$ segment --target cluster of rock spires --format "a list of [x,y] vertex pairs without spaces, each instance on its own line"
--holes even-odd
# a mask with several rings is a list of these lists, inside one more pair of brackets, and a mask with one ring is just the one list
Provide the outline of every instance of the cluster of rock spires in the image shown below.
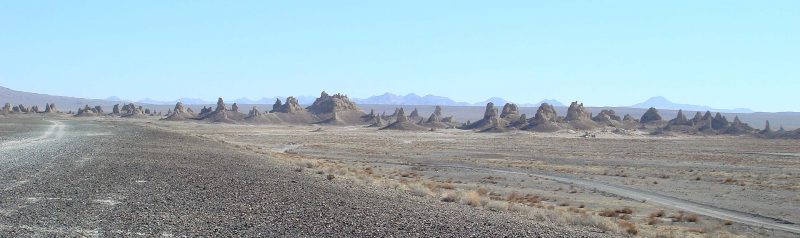
[[[680,109],[676,117],[666,121],[655,108],[650,108],[638,119],[628,115],[620,116],[613,110],[602,110],[594,116],[580,102],[572,102],[569,107],[565,116],[559,116],[554,107],[546,103],[541,104],[532,118],[522,114],[516,104],[506,103],[499,111],[492,102],[486,104],[483,116],[480,120],[461,124],[454,121],[452,117],[443,117],[441,106],[437,106],[429,117],[423,117],[416,108],[407,116],[404,108],[397,108],[392,115],[376,114],[373,110],[366,114],[344,94],[330,95],[323,91],[311,106],[303,108],[295,97],[287,97],[285,103],[278,99],[269,111],[261,110],[254,106],[247,114],[240,112],[239,104],[233,103],[229,109],[220,97],[215,108],[203,107],[198,114],[178,101],[173,109],[168,111],[162,119],[172,121],[197,120],[212,122],[231,123],[321,124],[328,125],[366,125],[383,130],[427,130],[455,128],[485,132],[503,132],[513,130],[521,130],[541,132],[553,132],[561,130],[588,130],[607,127],[629,130],[636,129],[645,129],[657,134],[674,133],[697,134],[717,134],[740,135],[749,134],[767,138],[800,138],[800,130],[787,131],[782,128],[776,131],[771,129],[768,120],[765,129],[761,130],[753,128],[736,117],[731,121],[720,113],[713,114],[709,111],[703,113],[697,112],[691,119]],[[114,105],[111,113],[106,114],[101,106],[91,107],[87,105],[78,109],[75,115],[80,117],[97,116],[137,117],[161,116],[161,113],[129,103],[124,105]],[[59,113],[55,104],[49,103],[41,110],[36,106],[26,107],[22,105],[14,106],[7,102],[0,111],[1,115],[20,113]]]
[[4,115],[22,113],[26,114],[29,113],[58,113],[60,112],[56,109],[56,105],[51,103],[45,104],[44,110],[40,110],[38,106],[34,105],[29,107],[27,107],[21,104],[13,107],[11,103],[6,103],[0,110],[0,115]]
[[754,129],[736,117],[731,122],[719,113],[712,115],[711,111],[704,114],[698,112],[692,119],[688,119],[681,109],[675,119],[665,121],[656,108],[649,108],[639,119],[635,119],[630,115],[618,116],[614,110],[603,110],[595,116],[584,107],[582,103],[572,102],[569,107],[564,117],[559,116],[553,106],[546,103],[541,104],[533,118],[529,118],[524,114],[520,114],[517,105],[508,102],[499,114],[493,103],[487,103],[483,117],[480,121],[464,123],[457,128],[488,132],[501,132],[511,130],[525,130],[541,132],[552,132],[564,129],[575,130],[589,130],[602,127],[611,127],[621,129],[653,129],[655,134],[677,132],[691,134],[726,134],[730,135],[757,134],[766,137],[788,138],[794,135],[800,135],[800,130],[789,132],[772,131],[768,128],[761,130]]

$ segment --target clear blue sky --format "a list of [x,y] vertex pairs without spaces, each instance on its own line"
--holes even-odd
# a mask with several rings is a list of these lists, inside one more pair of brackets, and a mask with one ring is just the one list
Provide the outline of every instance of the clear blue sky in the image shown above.
[[564,101],[580,100],[589,105],[629,105],[660,95],[681,103],[703,104],[718,108],[744,107],[762,111],[800,111],[800,1],[352,1],[1,1],[0,6],[0,85],[18,90],[93,98],[116,96],[129,99],[151,98],[165,100],[183,97],[215,98],[264,97],[294,95],[317,95],[322,90],[345,93],[353,97],[365,97],[386,92],[444,95],[459,101],[477,102],[496,95],[517,102],[535,102],[548,97]]

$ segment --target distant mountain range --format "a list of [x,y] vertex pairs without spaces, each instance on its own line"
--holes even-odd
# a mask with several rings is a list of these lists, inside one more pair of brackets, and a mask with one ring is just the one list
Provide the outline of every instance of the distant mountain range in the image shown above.
[[64,111],[75,110],[86,105],[97,105],[106,106],[121,103],[121,101],[114,101],[95,99],[91,99],[62,96],[58,96],[43,94],[19,91],[14,90],[0,86],[0,105],[4,105],[6,102],[16,106],[21,104],[27,106],[37,105],[41,108],[46,104],[51,103],[55,103],[58,110]]
[[[104,99],[90,99],[42,94],[18,91],[0,86],[0,105],[8,103],[15,105],[23,104],[27,106],[34,105],[43,106],[47,103],[55,103],[62,110],[77,108],[86,105],[97,105],[108,106],[116,104],[131,102],[117,97],[111,97]],[[453,106],[485,106],[489,101],[500,107],[509,101],[498,97],[493,97],[481,102],[474,103],[458,102],[446,97],[432,95],[420,96],[413,94],[402,96],[389,93],[364,99],[352,99],[357,103],[362,104],[385,105],[430,105]],[[649,99],[644,102],[622,107],[639,108],[645,108],[654,107],[658,109],[696,111],[708,111],[728,113],[753,113],[753,110],[744,108],[728,109],[719,109],[698,105],[674,103],[663,97],[658,96]],[[173,105],[179,101],[189,105],[206,105],[216,103],[201,99],[191,98],[183,98],[171,101],[162,101],[150,99],[143,99],[136,102],[137,104],[158,105]],[[278,98],[285,102],[285,97],[276,97],[253,100],[244,97],[233,101],[240,104],[258,104],[271,105]],[[518,103],[523,107],[538,107],[541,103],[545,102],[560,108],[567,106],[556,100],[544,100],[537,103]],[[307,105],[312,104],[316,97],[309,96],[296,97],[301,104]]]
[[672,102],[664,97],[658,96],[657,97],[653,97],[641,103],[638,103],[627,107],[636,108],[648,108],[653,107],[659,109],[675,110],[696,111],[710,111],[728,113],[753,113],[754,111],[750,109],[745,108],[727,109],[717,109],[706,106],[686,104],[681,104]]
[[[489,101],[496,105],[501,106],[509,102],[503,98],[493,97],[481,102],[474,103],[462,102],[458,102],[447,97],[431,95],[421,96],[412,93],[404,96],[388,93],[385,94],[371,97],[364,99],[352,99],[357,103],[362,104],[385,105],[429,105],[452,106],[485,106]],[[519,104],[525,107],[534,106],[538,107],[541,103],[546,102],[557,107],[565,106],[564,104],[556,100],[548,99],[535,104]]]

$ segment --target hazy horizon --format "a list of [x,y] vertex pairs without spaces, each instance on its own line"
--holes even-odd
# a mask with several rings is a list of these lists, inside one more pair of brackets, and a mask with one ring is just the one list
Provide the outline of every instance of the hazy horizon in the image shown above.
[[167,101],[182,97],[212,100],[220,96],[231,99],[282,96],[318,96],[320,91],[345,93],[354,98],[364,98],[385,93],[445,96],[460,102],[475,103],[495,96],[520,103],[534,103],[546,98],[566,103],[577,100],[593,106],[622,106],[634,104],[661,95],[674,102],[709,106],[715,108],[747,108],[757,111],[800,111],[795,89],[799,88],[800,38],[800,15],[792,13],[800,4],[792,1],[774,1],[769,4],[725,1],[651,3],[634,1],[598,2],[508,2],[501,5],[475,2],[332,3],[214,2],[43,2],[9,2],[0,4],[0,42],[0,85],[16,90],[57,95],[102,99],[112,96],[133,100],[148,99]]

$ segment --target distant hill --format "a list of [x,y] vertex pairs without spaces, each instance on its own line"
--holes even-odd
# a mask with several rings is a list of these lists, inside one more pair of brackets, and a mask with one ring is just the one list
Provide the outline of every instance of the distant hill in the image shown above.
[[566,107],[566,105],[559,101],[552,99],[546,99],[534,104],[523,104],[519,106],[528,107],[534,107],[538,108],[542,103],[547,103],[555,107]]
[[686,104],[681,104],[672,102],[664,97],[658,96],[657,97],[653,97],[641,103],[630,106],[632,108],[647,108],[654,107],[658,109],[678,110],[693,111],[712,111],[716,112],[737,113],[751,113],[755,111],[748,109],[744,108],[730,109],[717,109],[706,106]]
[[507,103],[510,102],[500,97],[493,97],[484,101],[473,104],[473,105],[478,106],[484,106],[490,102],[492,102],[495,106],[499,106],[501,107]]
[[388,105],[431,105],[454,106],[466,106],[471,105],[468,103],[455,101],[446,97],[430,95],[422,96],[422,97],[412,93],[404,96],[397,95],[389,93],[377,96],[373,96],[365,99],[354,99],[355,102],[361,104]]
[[[383,105],[428,105],[451,106],[485,106],[489,101],[499,106],[502,106],[509,101],[499,97],[493,97],[481,102],[474,103],[458,102],[447,97],[431,95],[421,96],[412,93],[404,96],[390,93],[384,93],[386,94],[371,97],[364,99],[354,99],[355,102],[360,104]],[[549,100],[544,100],[536,104],[521,104],[521,106],[534,106],[538,107],[541,103],[546,102],[555,106],[564,106],[564,104],[556,100],[548,99]]]
[[60,96],[18,91],[0,86],[0,105],[7,103],[11,103],[13,105],[21,105],[28,106],[37,105],[42,108],[48,103],[55,103],[58,110],[63,111],[76,110],[76,109],[85,105],[92,105],[90,106],[100,105],[105,107],[124,102],[120,101],[116,101],[95,99],[89,99],[73,97]]

